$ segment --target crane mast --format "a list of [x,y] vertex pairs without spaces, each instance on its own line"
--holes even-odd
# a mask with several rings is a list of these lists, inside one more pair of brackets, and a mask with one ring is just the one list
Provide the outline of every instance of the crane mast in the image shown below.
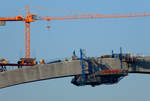
[[26,14],[26,19],[28,20],[25,20],[25,58],[30,58],[30,21],[28,21],[30,12],[29,11],[29,7],[27,7]]

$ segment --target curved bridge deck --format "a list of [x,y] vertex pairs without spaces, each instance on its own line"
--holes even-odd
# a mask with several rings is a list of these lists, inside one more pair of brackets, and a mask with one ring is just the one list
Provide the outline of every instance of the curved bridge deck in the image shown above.
[[10,86],[19,84],[24,83],[36,81],[48,79],[62,77],[71,76],[81,74],[81,68],[80,61],[73,61],[71,62],[64,62],[49,64],[41,64],[29,67],[25,67],[9,71],[3,72],[0,73],[0,88],[2,88]]
[[[11,86],[24,83],[31,82],[48,79],[57,78],[61,77],[72,76],[82,74],[82,68],[80,62],[82,61],[78,60],[73,60],[75,61],[68,62],[64,62],[48,64],[37,64],[39,65],[25,67],[13,70],[4,72],[0,72],[0,88],[8,87]],[[138,58],[136,62],[135,63],[131,63],[123,62],[123,69],[127,70],[130,73],[146,73],[150,74],[150,58]],[[111,68],[111,69],[115,69],[120,68],[120,60],[116,58],[100,58],[98,61],[98,62]]]

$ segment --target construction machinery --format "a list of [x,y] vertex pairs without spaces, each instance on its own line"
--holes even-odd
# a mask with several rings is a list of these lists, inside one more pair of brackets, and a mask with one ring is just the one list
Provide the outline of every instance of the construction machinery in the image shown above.
[[[25,16],[19,15],[20,16],[8,17],[1,17],[0,19],[0,23],[1,27],[3,24],[4,26],[6,22],[9,21],[21,21],[25,23],[25,57],[24,59],[26,60],[30,58],[30,23],[36,21],[41,20],[45,20],[49,22],[52,20],[60,20],[75,19],[96,19],[111,18],[122,18],[137,17],[143,17],[150,16],[150,13],[143,13],[127,14],[93,14],[85,13],[87,14],[78,15],[62,16],[38,16],[34,14],[31,14],[29,10],[29,6],[26,7],[26,12]],[[50,28],[49,26],[48,28]]]
[[2,66],[3,65],[4,65],[8,64],[8,60],[7,62],[4,58],[0,58],[0,64],[2,64],[1,67],[0,68],[0,72],[7,71],[7,70],[6,66]]
[[0,58],[0,63],[4,64],[8,64],[8,60],[7,62],[4,58]]
[[[94,87],[95,86],[103,84],[114,84],[119,82],[123,77],[128,75],[128,72],[122,68],[122,59],[124,55],[123,53],[122,55],[122,49],[120,49],[120,55],[119,53],[118,57],[114,57],[113,58],[114,54],[110,55],[112,57],[108,57],[112,59],[115,58],[116,58],[120,60],[120,68],[113,68],[113,69],[108,65],[101,62],[100,61],[102,60],[98,60],[103,58],[101,57],[96,59],[96,58],[89,57],[88,59],[85,55],[85,54],[81,48],[80,53],[80,58],[77,59],[81,61],[82,73],[82,75],[77,75],[72,79],[71,83],[77,86],[79,86],[90,85]],[[72,55],[75,56],[76,58],[76,55]],[[105,56],[104,58],[106,58]]]
[[7,68],[5,67],[10,66],[12,67],[13,66],[20,68],[22,68],[22,66],[32,66],[37,64],[36,59],[34,58],[22,58],[16,63],[9,63],[6,59],[2,58],[0,58],[0,72],[8,71],[7,70]]
[[37,64],[36,59],[34,58],[21,58],[19,62],[18,60],[18,64],[35,64],[33,65]]
[[45,61],[42,59],[40,59],[39,62],[41,64],[45,64]]
[[[149,72],[144,72],[144,69],[148,69],[150,64],[150,60],[149,57],[136,56],[132,56],[132,55],[128,53],[124,53],[122,52],[122,48],[120,48],[120,52],[121,53],[117,54],[112,51],[112,54],[110,55],[106,55],[99,57],[96,58],[92,57],[86,57],[84,52],[83,52],[81,48],[80,53],[80,59],[79,57],[76,59],[81,61],[82,73],[81,75],[77,75],[72,79],[71,83],[77,86],[80,86],[91,85],[92,87],[103,84],[113,84],[117,83],[123,78],[129,74],[127,73],[145,73],[149,74]],[[76,57],[77,57],[73,51],[73,56]],[[115,65],[113,65],[113,60],[114,62]],[[113,68],[110,67],[113,66]],[[110,64],[107,64],[108,63]]]

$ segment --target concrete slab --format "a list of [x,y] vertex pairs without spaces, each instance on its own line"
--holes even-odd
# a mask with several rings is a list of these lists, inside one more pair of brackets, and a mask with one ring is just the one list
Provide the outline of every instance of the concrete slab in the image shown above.
[[0,75],[0,88],[2,88],[18,84],[30,82],[42,80],[47,79],[57,78],[60,77],[71,76],[81,74],[81,70],[80,61],[74,61],[70,62],[64,62],[49,64],[45,64],[37,65],[30,67],[25,67],[14,70],[9,71],[5,72],[1,72]]

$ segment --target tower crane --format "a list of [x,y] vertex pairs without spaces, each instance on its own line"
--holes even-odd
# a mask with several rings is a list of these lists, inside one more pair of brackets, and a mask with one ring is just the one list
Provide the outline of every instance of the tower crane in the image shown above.
[[60,20],[75,19],[96,19],[111,18],[122,18],[137,17],[143,17],[150,16],[150,13],[142,13],[126,14],[85,14],[77,15],[61,16],[37,16],[33,14],[31,14],[29,10],[29,6],[26,7],[26,12],[25,16],[22,16],[18,15],[20,16],[8,17],[0,17],[0,22],[4,23],[8,21],[21,21],[25,23],[25,59],[30,59],[30,23],[35,21],[42,20],[50,21],[53,20]]

